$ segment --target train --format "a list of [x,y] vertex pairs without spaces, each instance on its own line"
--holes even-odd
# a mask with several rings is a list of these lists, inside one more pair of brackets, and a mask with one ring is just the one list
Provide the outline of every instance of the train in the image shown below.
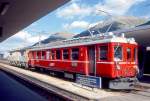
[[29,53],[28,49],[30,48],[19,48],[9,51],[9,55],[8,58],[9,64],[14,66],[28,68],[28,62],[29,58],[28,57],[28,51]]
[[[123,34],[115,35],[114,33],[110,32],[104,35],[98,34],[100,35],[95,35],[76,38],[59,41],[52,42],[44,45],[36,46],[24,50],[25,55],[22,55],[23,58],[25,58],[24,62],[20,61],[16,62],[14,62],[12,58],[9,59],[11,65],[16,65],[23,66],[30,69],[31,68],[46,70],[48,70],[54,73],[61,73],[65,78],[74,79],[75,79],[77,74],[85,75],[86,76],[90,76],[101,77],[102,79],[102,85],[114,89],[127,88],[131,86],[137,81],[136,76],[139,72],[138,67],[138,45],[135,41],[134,38],[126,38]],[[12,56],[13,51],[10,56],[11,58]]]

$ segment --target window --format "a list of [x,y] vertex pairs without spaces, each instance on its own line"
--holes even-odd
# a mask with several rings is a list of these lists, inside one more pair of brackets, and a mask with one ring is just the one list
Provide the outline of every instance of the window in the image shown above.
[[107,57],[108,53],[108,46],[100,46],[100,60],[107,60],[108,59],[108,55]]
[[30,52],[29,55],[31,59],[34,59],[34,52]]
[[42,54],[41,59],[45,59],[45,51],[42,51]]
[[137,48],[134,48],[134,61],[136,61],[137,57]]
[[28,55],[30,59],[33,59],[33,52],[29,52],[29,54]]
[[79,48],[73,48],[72,51],[72,60],[79,60]]
[[50,58],[50,51],[47,51],[46,54],[46,59],[49,60]]
[[51,57],[54,61],[55,57],[55,51],[52,51],[52,56]]
[[38,52],[35,52],[36,59],[38,59]]
[[37,59],[37,52],[35,50],[33,53],[33,58]]
[[34,59],[35,57],[34,52],[32,51],[28,54],[31,54],[31,57],[29,58]]
[[61,59],[61,51],[60,50],[56,50],[56,59]]
[[127,60],[130,60],[131,58],[131,49],[129,48],[127,48]]
[[114,59],[117,60],[122,60],[122,47],[120,46],[115,46],[114,49]]
[[35,52],[37,53],[36,59],[40,59],[40,52],[39,51]]
[[69,59],[69,50],[68,49],[64,49],[63,52],[63,59]]

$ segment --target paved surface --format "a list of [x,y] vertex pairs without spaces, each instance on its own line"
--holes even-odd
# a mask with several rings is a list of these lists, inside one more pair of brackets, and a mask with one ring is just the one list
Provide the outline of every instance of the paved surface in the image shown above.
[[3,64],[0,63],[0,65],[5,67],[6,68],[16,72],[21,73],[24,75],[27,75],[33,78],[40,80],[40,82],[46,82],[44,83],[52,85],[54,86],[58,86],[56,87],[63,89],[61,90],[65,90],[71,93],[73,93],[89,98],[96,99],[102,101],[150,101],[150,90],[147,86],[147,89],[143,89],[139,91],[126,92],[116,91],[107,91],[99,89],[95,89],[94,91],[88,89],[84,89],[73,85],[76,83],[66,81],[53,77],[43,74],[37,73],[32,71],[26,70],[19,68],[11,66],[10,66]]
[[9,77],[8,75],[1,71],[0,72],[0,101],[46,101],[45,99],[40,96],[36,93],[32,91],[23,85]]
[[[115,96],[117,95],[111,92],[107,92],[103,90],[99,90],[97,89],[94,91],[93,91],[90,89],[86,89],[76,86],[75,87],[75,83],[67,81],[64,81],[64,80],[49,76],[49,75],[39,73],[32,71],[27,70],[12,66],[11,66],[4,64],[0,63],[0,66],[3,68],[0,68],[1,69],[8,71],[16,75],[19,74],[19,76],[25,79],[32,80],[32,82],[36,83],[37,85],[42,84],[39,86],[44,87],[46,88],[44,89],[49,89],[56,92],[57,93],[61,94],[62,95],[69,96],[67,97],[74,99],[72,98],[76,99],[76,96],[78,100],[82,98],[88,99],[91,100],[96,100],[109,96],[109,97],[111,96]],[[27,78],[24,78],[25,77]]]
[[131,94],[128,93],[126,94],[120,94],[120,96],[114,97],[109,97],[101,99],[101,101],[150,101],[150,97],[145,96],[136,94],[133,94],[129,93]]

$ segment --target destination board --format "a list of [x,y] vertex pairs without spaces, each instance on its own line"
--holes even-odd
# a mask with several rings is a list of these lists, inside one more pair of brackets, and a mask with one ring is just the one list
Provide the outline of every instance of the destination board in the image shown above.
[[86,86],[94,88],[101,88],[101,81],[102,81],[100,77],[90,76],[83,75],[77,74],[76,77],[76,83]]

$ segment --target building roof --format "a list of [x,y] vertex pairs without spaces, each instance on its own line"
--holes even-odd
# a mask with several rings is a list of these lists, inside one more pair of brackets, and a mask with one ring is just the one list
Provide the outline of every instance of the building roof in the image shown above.
[[6,39],[19,31],[28,26],[40,18],[54,10],[59,7],[71,0],[0,0],[0,42]]

